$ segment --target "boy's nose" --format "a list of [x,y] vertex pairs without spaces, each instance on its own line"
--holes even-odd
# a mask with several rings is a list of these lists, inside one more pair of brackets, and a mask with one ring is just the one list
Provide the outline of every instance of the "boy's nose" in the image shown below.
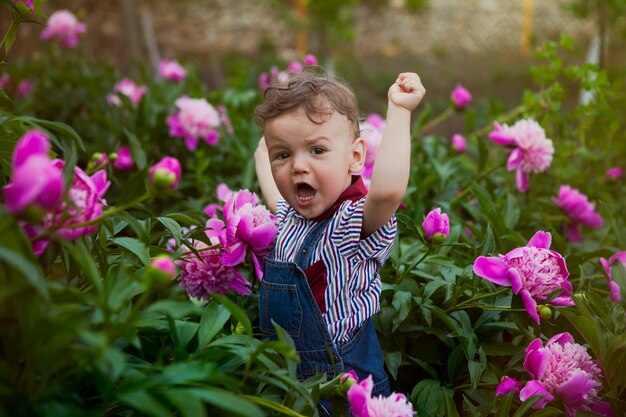
[[292,173],[305,173],[309,171],[309,166],[305,156],[294,156],[293,160],[292,169]]

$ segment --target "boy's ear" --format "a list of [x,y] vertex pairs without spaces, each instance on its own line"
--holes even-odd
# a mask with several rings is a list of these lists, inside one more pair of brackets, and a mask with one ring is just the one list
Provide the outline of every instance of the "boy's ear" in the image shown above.
[[364,138],[358,137],[353,140],[352,147],[352,156],[350,166],[350,172],[353,173],[359,172],[363,168],[365,163],[366,149]]

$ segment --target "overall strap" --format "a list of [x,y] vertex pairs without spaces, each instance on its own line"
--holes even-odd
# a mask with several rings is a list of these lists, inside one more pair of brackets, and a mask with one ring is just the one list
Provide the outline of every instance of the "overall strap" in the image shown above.
[[303,271],[310,265],[310,259],[315,246],[322,237],[327,225],[328,225],[332,218],[322,220],[318,223],[310,230],[300,246],[296,255],[294,261]]

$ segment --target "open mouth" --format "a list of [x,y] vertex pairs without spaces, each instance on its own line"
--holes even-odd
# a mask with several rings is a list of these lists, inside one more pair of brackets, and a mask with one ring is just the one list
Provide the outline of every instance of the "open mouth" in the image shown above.
[[304,183],[297,183],[295,187],[296,196],[300,202],[304,202],[309,201],[313,199],[316,193],[316,191],[313,187],[308,184]]

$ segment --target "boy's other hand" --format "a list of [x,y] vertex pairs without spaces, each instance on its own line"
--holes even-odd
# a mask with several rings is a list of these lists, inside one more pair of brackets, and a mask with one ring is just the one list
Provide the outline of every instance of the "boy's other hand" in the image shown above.
[[419,77],[416,73],[401,73],[394,84],[389,88],[388,95],[388,99],[392,104],[410,111],[414,110],[420,103],[426,91]]

